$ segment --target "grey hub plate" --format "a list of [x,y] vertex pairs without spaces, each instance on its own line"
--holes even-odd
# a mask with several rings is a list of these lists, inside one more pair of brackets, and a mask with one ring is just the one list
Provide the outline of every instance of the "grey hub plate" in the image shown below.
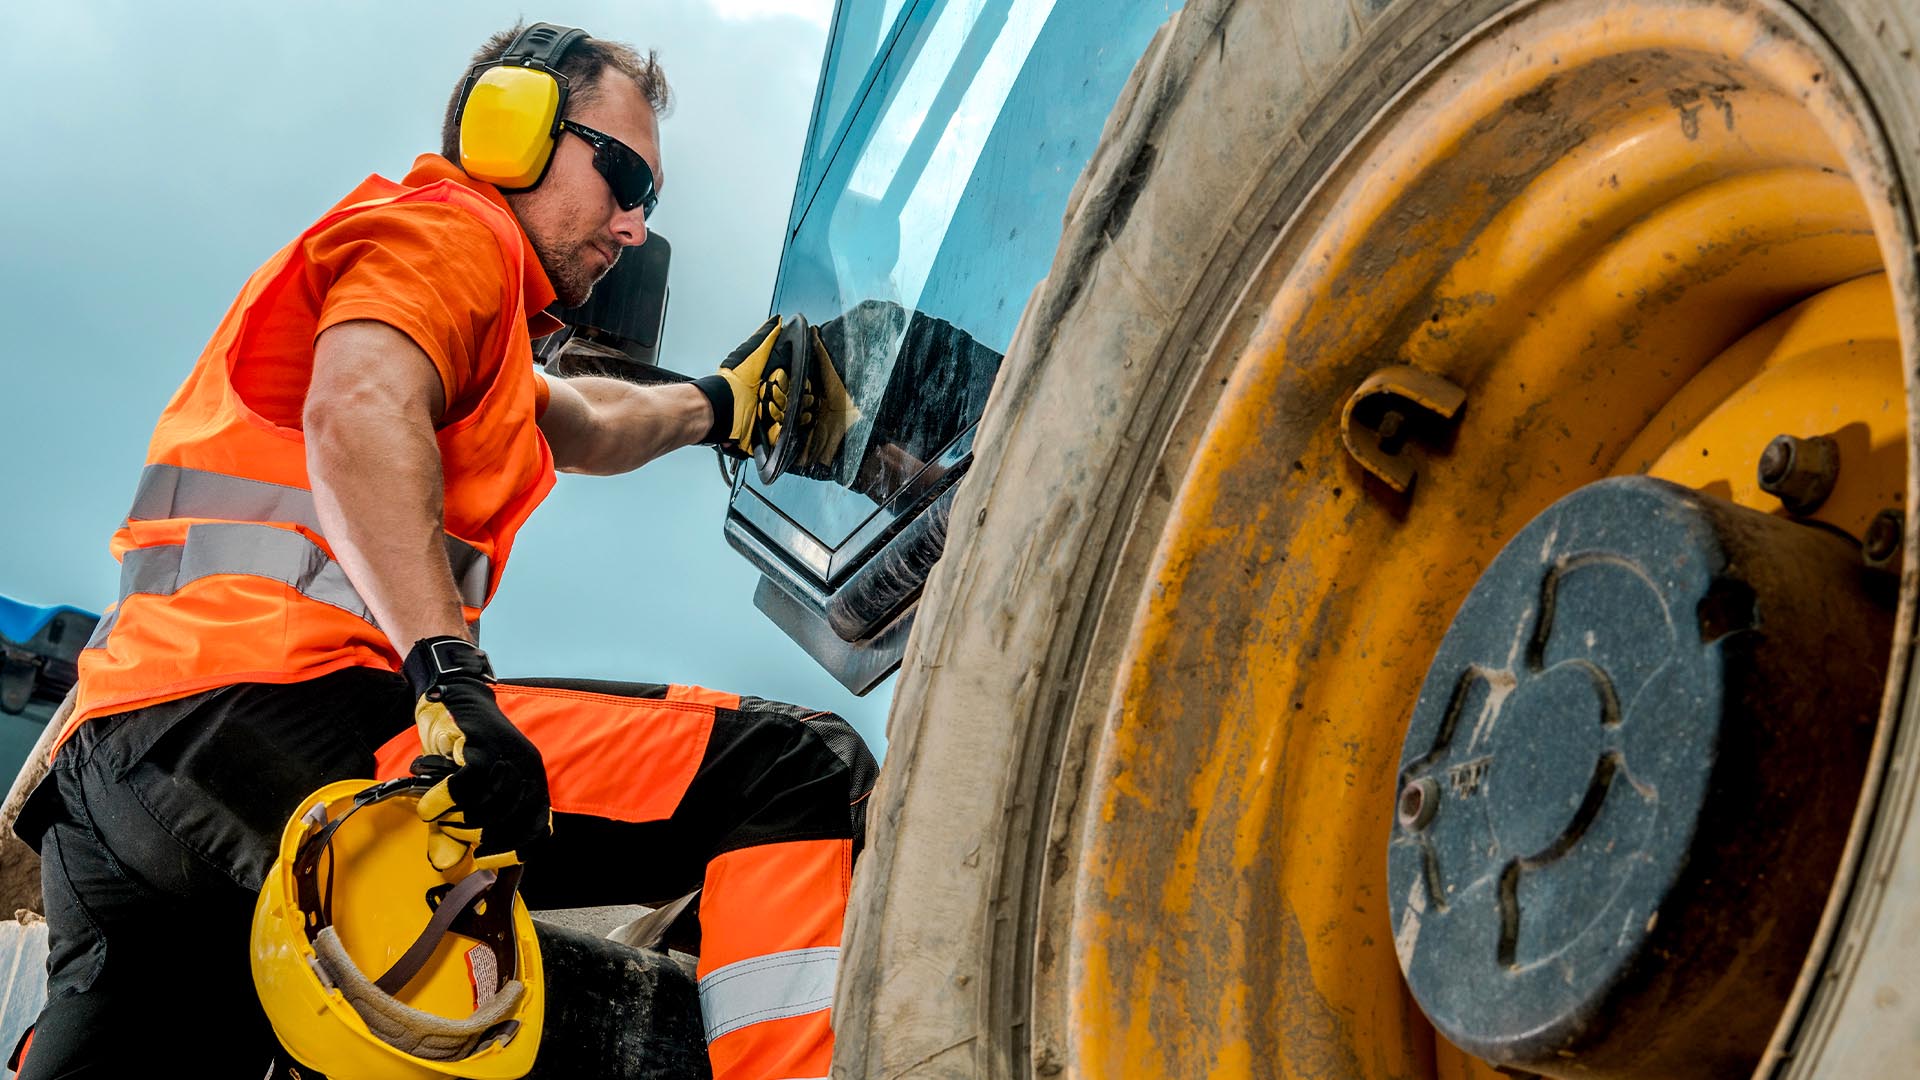
[[1443,1034],[1483,1058],[1554,1074],[1598,1076],[1656,1065],[1667,1075],[1721,1075],[1758,1051],[1797,971],[1845,831],[1877,712],[1889,636],[1887,615],[1848,540],[1646,477],[1589,484],[1538,515],[1488,566],[1445,635],[1417,701],[1405,740],[1388,870],[1397,951],[1416,999]]

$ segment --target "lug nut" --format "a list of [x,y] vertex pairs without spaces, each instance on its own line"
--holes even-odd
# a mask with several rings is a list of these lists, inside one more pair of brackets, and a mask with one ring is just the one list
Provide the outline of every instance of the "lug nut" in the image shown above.
[[1862,542],[1862,554],[1864,562],[1870,567],[1887,568],[1893,564],[1899,555],[1904,535],[1904,515],[1902,511],[1890,508],[1881,510],[1869,523]]
[[1421,830],[1432,821],[1438,807],[1438,786],[1431,777],[1423,777],[1408,782],[1400,792],[1397,802],[1397,818],[1400,825],[1411,831]]
[[1829,436],[1815,436],[1803,439],[1783,433],[1774,438],[1766,447],[1760,457],[1757,471],[1759,488],[1779,498],[1789,512],[1798,515],[1807,514],[1818,508],[1832,492],[1839,466],[1838,446]]

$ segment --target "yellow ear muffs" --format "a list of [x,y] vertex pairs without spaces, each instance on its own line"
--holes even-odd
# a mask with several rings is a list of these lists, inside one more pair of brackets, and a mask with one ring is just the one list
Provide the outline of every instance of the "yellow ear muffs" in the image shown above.
[[569,91],[567,79],[557,68],[568,48],[586,36],[584,31],[538,22],[520,32],[498,60],[471,68],[463,92],[459,125],[460,166],[468,175],[510,191],[531,189],[541,182],[552,157]]
[[505,188],[534,187],[544,174],[555,145],[554,131],[563,97],[559,76],[537,68],[499,65],[486,69],[469,91],[460,121],[460,167],[472,177]]

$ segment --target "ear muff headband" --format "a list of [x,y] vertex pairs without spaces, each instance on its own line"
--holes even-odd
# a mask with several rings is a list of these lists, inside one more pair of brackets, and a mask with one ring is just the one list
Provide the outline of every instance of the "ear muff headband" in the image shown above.
[[460,166],[468,175],[510,191],[524,191],[539,185],[550,163],[569,92],[568,80],[557,68],[567,49],[587,35],[583,30],[538,22],[518,33],[499,60],[476,65],[469,70],[462,92],[459,127]]

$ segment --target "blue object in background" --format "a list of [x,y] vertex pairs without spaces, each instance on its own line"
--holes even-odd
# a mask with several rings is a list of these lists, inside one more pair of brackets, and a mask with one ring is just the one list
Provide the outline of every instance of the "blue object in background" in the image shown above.
[[68,613],[97,622],[99,616],[68,605],[35,606],[0,595],[0,637],[9,642],[25,643],[39,635],[62,613]]
[[0,595],[0,776],[10,779],[16,773],[77,677],[77,658],[99,622],[99,616],[71,606],[34,606]]

